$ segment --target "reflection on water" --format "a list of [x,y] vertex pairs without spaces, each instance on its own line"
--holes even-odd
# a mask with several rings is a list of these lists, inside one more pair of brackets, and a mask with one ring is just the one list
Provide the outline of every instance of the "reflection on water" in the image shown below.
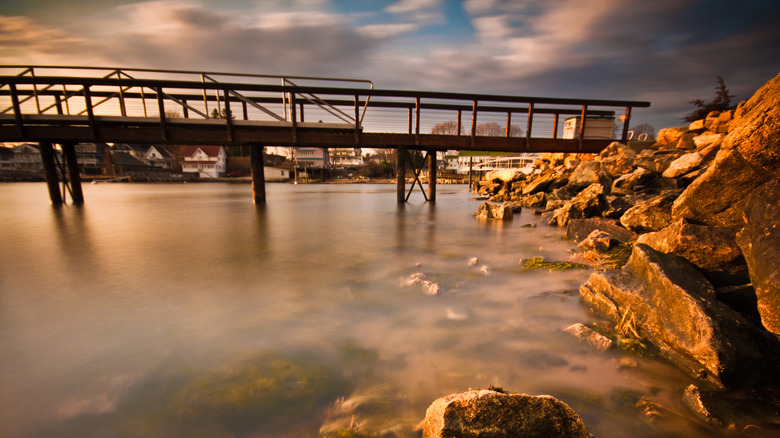
[[[661,361],[638,358],[626,365],[617,352],[598,353],[561,331],[566,325],[597,320],[580,301],[576,289],[589,272],[520,271],[518,260],[536,255],[565,260],[571,246],[556,228],[519,226],[539,219],[525,211],[511,223],[480,222],[471,217],[477,206],[463,186],[440,187],[436,206],[413,199],[408,205],[396,205],[394,185],[270,185],[267,206],[252,206],[249,185],[196,184],[168,185],[86,185],[84,207],[51,208],[43,184],[0,184],[0,375],[0,435],[10,437],[43,436],[309,436],[357,425],[365,432],[391,431],[399,437],[412,436],[429,403],[441,395],[492,385],[519,392],[556,395],[574,407],[598,436],[709,436],[712,432],[680,415],[679,393],[690,382]],[[404,279],[419,272],[442,287],[439,296],[426,296],[419,288],[404,286]],[[660,418],[644,416],[642,400],[668,408]]]

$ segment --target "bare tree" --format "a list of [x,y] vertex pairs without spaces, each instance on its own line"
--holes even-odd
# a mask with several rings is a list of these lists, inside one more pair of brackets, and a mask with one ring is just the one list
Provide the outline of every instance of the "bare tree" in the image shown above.
[[[485,136],[502,137],[506,136],[506,132],[505,128],[496,122],[487,122],[489,123],[479,124],[476,127],[476,135],[481,136]],[[522,135],[522,131],[520,127],[514,124],[510,124],[509,135],[511,137],[518,137]]]
[[431,133],[433,134],[452,135],[458,135],[458,125],[456,121],[450,120],[451,121],[442,122],[437,124],[433,126]]

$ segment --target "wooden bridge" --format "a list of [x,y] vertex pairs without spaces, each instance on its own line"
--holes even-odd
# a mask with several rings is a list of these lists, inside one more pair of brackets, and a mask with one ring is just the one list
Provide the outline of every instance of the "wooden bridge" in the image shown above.
[[[38,142],[53,204],[62,203],[53,144],[60,144],[67,166],[62,181],[76,204],[84,203],[75,152],[76,142],[100,142],[183,145],[251,145],[254,202],[265,203],[262,151],[264,146],[292,146],[390,148],[397,149],[398,202],[408,200],[405,183],[407,157],[410,150],[424,151],[430,175],[426,200],[435,201],[436,151],[458,150],[522,152],[599,152],[613,140],[606,138],[589,138],[587,125],[595,120],[620,118],[624,123],[620,140],[626,141],[633,107],[648,107],[650,102],[536,97],[375,89],[369,80],[162,70],[82,67],[0,65],[0,142]],[[561,118],[579,117],[575,134],[563,139]],[[487,121],[495,127],[505,122],[502,132],[481,133],[478,128]],[[419,183],[419,169],[414,169],[415,183]]]

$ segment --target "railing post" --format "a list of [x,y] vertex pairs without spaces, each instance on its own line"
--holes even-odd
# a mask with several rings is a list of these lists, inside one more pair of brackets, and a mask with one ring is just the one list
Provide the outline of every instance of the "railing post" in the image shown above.
[[556,112],[554,115],[554,120],[552,137],[553,139],[557,139],[557,135],[559,120],[559,113]]
[[419,136],[420,134],[420,125],[421,103],[421,98],[417,95],[415,103],[415,145],[419,146],[420,142]]
[[230,109],[229,100],[229,92],[227,89],[223,89],[224,93],[225,102],[224,109],[226,122],[227,138],[228,142],[233,142],[233,132],[232,113]]
[[67,166],[68,175],[71,191],[70,191],[74,205],[82,205],[84,202],[83,191],[82,191],[80,175],[74,143],[60,143],[65,157],[65,161]]
[[624,124],[622,132],[621,141],[621,142],[626,143],[628,137],[629,125],[631,117],[631,112],[632,108],[629,106],[627,106],[626,109]]
[[405,203],[405,186],[406,164],[406,147],[400,146],[396,149],[397,161],[396,159],[397,165],[396,173],[397,185],[397,202],[403,204],[401,203]]
[[9,83],[9,87],[11,95],[13,109],[14,111],[14,117],[17,127],[18,135],[23,138],[25,133],[24,129],[24,125],[17,89],[15,83]]
[[525,149],[530,150],[531,135],[532,131],[533,120],[534,102],[529,102],[527,122],[527,126],[525,140]]
[[580,127],[578,137],[578,150],[583,150],[583,145],[584,139],[588,105],[583,105],[582,110],[580,122]]
[[291,116],[290,114],[292,125],[291,129],[292,131],[292,141],[297,144],[297,119],[296,110],[295,97],[295,93],[291,91],[289,99],[290,99],[290,110]]
[[457,134],[455,135],[459,136],[461,135],[462,125],[462,110],[459,109],[457,112],[457,125],[456,130],[457,128]]
[[413,122],[413,109],[414,108],[410,107],[408,109],[408,133],[411,134],[413,133],[413,128],[412,130]]
[[477,116],[478,100],[475,99],[473,102],[472,111],[472,116],[471,137],[470,139],[472,148],[476,145],[476,134],[477,120]]
[[508,138],[510,137],[511,115],[511,111],[508,111],[507,114],[506,129],[505,133],[505,137]]
[[161,131],[163,141],[168,141],[167,123],[165,113],[164,103],[162,95],[163,95],[162,91],[162,87],[157,87],[156,90],[158,106],[159,115],[161,127]]
[[354,132],[355,144],[358,145],[360,144],[360,114],[359,99],[359,95],[355,93],[354,98],[354,109],[355,123]]
[[89,125],[91,130],[93,139],[97,139],[98,135],[95,117],[94,112],[92,105],[92,99],[89,85],[85,83],[83,86],[83,90],[85,99],[85,103],[88,116]]
[[59,189],[59,181],[56,166],[54,159],[54,150],[51,143],[47,142],[41,142],[39,144],[41,152],[41,157],[45,173],[46,180],[50,198],[53,205],[58,206],[63,204],[63,199]]
[[252,181],[253,201],[256,204],[266,204],[266,195],[264,179],[264,146],[260,144],[251,144],[250,149],[251,177]]

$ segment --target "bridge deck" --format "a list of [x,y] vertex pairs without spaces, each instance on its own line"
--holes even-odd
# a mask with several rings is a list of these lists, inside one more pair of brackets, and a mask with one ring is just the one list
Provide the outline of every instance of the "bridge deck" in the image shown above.
[[[461,150],[520,152],[598,152],[610,143],[617,110],[625,111],[618,117],[624,122],[620,139],[626,141],[633,108],[650,106],[650,102],[589,99],[578,99],[374,89],[372,83],[366,80],[290,77],[183,71],[51,66],[0,66],[0,142],[40,142],[52,203],[60,203],[52,143],[60,144],[67,160],[74,202],[82,202],[74,144],[80,142],[99,142],[186,145],[253,145],[253,183],[262,193],[255,192],[255,202],[264,202],[261,146],[288,146],[398,148],[399,202],[403,202],[407,150],[427,150],[430,177],[430,200],[435,200],[435,150]],[[589,127],[606,122],[606,133],[591,138]],[[573,127],[562,130],[561,117],[575,118]]]

